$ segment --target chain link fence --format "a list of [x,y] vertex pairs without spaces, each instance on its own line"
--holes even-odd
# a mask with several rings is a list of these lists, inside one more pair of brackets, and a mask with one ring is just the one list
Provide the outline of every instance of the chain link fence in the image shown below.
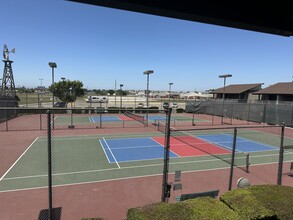
[[121,109],[107,110],[103,108],[81,109],[75,108],[64,109],[0,108],[1,117],[7,111],[14,111],[14,117],[5,117],[0,124],[0,219],[77,219],[97,217],[105,219],[125,219],[129,208],[160,202],[177,202],[182,194],[215,190],[219,190],[220,194],[231,189],[237,188],[237,180],[241,177],[247,177],[254,184],[290,184],[288,173],[293,154],[289,146],[293,144],[293,132],[283,126],[258,126],[226,128],[214,127],[207,129],[183,129],[181,123],[178,129],[175,119],[185,115],[171,114],[171,110]]
[[257,123],[262,123],[280,125],[284,123],[287,125],[292,125],[293,119],[293,105],[289,105],[274,103],[245,103],[231,102],[228,100],[223,101],[215,100],[208,100],[206,101],[197,101],[189,102],[186,107],[186,112],[193,113],[205,114],[213,116],[217,116],[222,117],[222,122],[230,124],[239,124],[239,121],[242,121],[242,124]]

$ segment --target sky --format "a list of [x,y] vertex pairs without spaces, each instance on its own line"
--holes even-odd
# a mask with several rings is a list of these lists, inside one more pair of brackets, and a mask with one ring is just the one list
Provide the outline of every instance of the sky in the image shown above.
[[[0,33],[0,47],[7,43],[9,50],[15,48],[16,54],[10,53],[10,60],[13,60],[13,74],[16,87],[36,87],[41,85],[48,87],[52,82],[52,71],[47,62],[57,62],[57,67],[54,72],[54,82],[59,81],[63,77],[69,80],[78,80],[83,82],[85,89],[116,89],[123,83],[123,90],[146,90],[147,77],[142,73],[147,70],[155,71],[149,77],[149,89],[169,91],[169,82],[173,82],[172,91],[202,91],[223,87],[223,79],[218,75],[227,74],[232,74],[232,78],[227,78],[226,85],[235,84],[264,83],[263,88],[276,83],[293,81],[293,38],[189,21],[84,4],[60,0],[0,0],[2,21]],[[2,61],[2,69],[5,67]]]

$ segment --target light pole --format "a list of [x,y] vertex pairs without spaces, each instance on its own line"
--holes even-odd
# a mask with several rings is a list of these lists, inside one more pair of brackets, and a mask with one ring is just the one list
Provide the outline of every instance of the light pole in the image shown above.
[[122,90],[123,84],[120,84],[120,113],[122,109]]
[[67,127],[71,129],[75,128],[74,124],[73,126],[73,115],[72,102],[74,94],[73,93],[73,89],[71,86],[69,89],[70,96],[71,106],[71,111],[70,109],[71,115],[71,124]]
[[224,106],[225,92],[226,78],[232,77],[232,75],[230,74],[225,74],[223,75],[219,75],[219,78],[223,78],[224,80],[223,94],[222,97],[222,113],[221,124],[223,124],[224,110]]
[[41,96],[40,100],[39,104],[40,102],[39,107],[42,107],[42,95],[43,91],[42,82],[43,78],[39,78],[40,82],[40,90]]
[[54,62],[49,62],[49,65],[52,69],[52,107],[54,107],[54,90],[55,92],[54,83],[54,68],[57,68],[57,64]]
[[146,103],[147,107],[146,116],[146,126],[148,126],[148,119],[149,103],[149,75],[155,72],[152,70],[146,70],[148,71],[144,71],[143,74],[147,75],[147,83],[146,98]]
[[170,106],[171,93],[171,87],[173,84],[171,81],[169,84],[169,104]]
[[3,89],[2,85],[3,79],[1,77],[0,82],[1,80],[0,89],[1,87],[0,95],[2,95],[2,91]]

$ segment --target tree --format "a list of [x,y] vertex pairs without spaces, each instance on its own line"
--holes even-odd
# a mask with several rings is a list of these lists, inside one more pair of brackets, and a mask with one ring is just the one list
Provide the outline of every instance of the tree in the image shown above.
[[103,89],[101,89],[103,90],[99,89],[95,91],[96,95],[107,95],[108,94],[107,90]]
[[[54,83],[54,96],[58,97],[61,101],[66,102],[72,102],[76,101],[76,98],[79,97],[84,96],[83,82],[77,80],[73,81],[68,80],[66,81],[61,81]],[[49,91],[53,92],[53,89],[52,84],[49,88]]]
[[111,89],[107,91],[109,92],[108,93],[111,95],[113,95],[115,92],[115,90]]

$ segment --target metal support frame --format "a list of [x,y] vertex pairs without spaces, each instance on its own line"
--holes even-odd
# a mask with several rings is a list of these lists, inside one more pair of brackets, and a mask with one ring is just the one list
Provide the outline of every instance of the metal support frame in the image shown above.
[[170,124],[172,108],[168,108],[166,112],[166,122],[165,139],[164,158],[163,180],[162,187],[162,196],[161,201],[163,202],[167,202],[170,195],[171,186],[172,185],[168,184],[168,176],[169,166],[170,140]]
[[2,89],[1,93],[2,96],[11,97],[15,97],[16,95],[14,79],[13,74],[12,65],[13,61],[9,60],[3,60],[4,64],[4,68],[2,81],[2,85],[1,89]]
[[52,157],[51,152],[52,154],[51,132],[51,112],[49,111],[47,111],[47,123],[48,147],[48,219],[51,220],[53,219],[52,204]]
[[237,132],[237,128],[234,128],[233,143],[232,154],[231,163],[230,172],[229,185],[229,190],[228,188],[229,192],[232,188],[233,173],[234,165],[235,156],[236,148]]
[[282,172],[284,156],[284,135],[285,129],[285,125],[284,122],[281,128],[281,137],[279,153],[278,171],[277,180],[277,185],[281,185],[282,183]]

